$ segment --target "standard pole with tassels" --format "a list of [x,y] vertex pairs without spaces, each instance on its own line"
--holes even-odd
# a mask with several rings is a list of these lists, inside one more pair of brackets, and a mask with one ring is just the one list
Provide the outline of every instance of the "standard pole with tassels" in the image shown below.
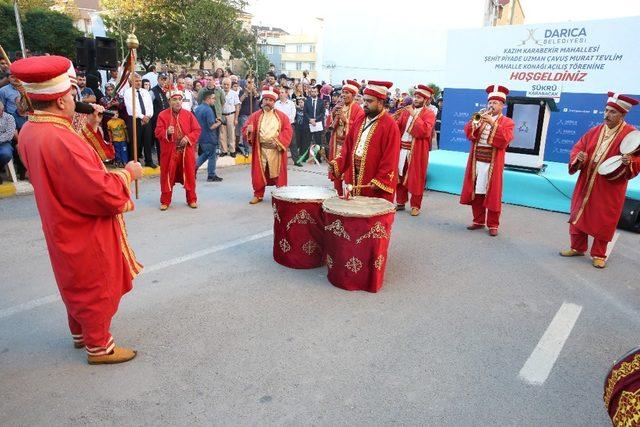
[[[137,110],[136,105],[137,101],[136,96],[136,89],[134,86],[134,81],[136,57],[136,50],[139,46],[138,40],[134,33],[128,34],[127,43],[130,53],[130,82],[132,102],[132,127],[133,149],[134,162],[138,162],[137,130]],[[138,199],[139,195],[138,181],[136,178],[135,183],[135,198]]]

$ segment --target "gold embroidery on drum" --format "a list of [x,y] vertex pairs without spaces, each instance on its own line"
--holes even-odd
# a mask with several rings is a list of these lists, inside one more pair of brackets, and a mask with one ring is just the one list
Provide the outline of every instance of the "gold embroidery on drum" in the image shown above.
[[301,209],[287,224],[287,230],[289,230],[292,224],[316,224],[316,222],[311,216],[305,209]]
[[281,219],[278,212],[276,205],[272,205],[272,206],[274,217],[280,223],[281,223]]
[[339,219],[337,219],[329,225],[325,226],[325,231],[332,231],[336,236],[345,238],[346,239],[350,241],[350,236],[346,231],[342,223]]
[[612,421],[615,426],[635,426],[640,425],[640,411],[637,409],[640,408],[640,389],[635,392],[622,391],[621,396],[618,402],[618,407]]
[[374,267],[378,270],[380,271],[381,270],[385,259],[383,255],[381,253],[376,259],[374,263]]
[[614,388],[617,383],[631,374],[640,369],[640,354],[636,354],[632,361],[622,363],[618,369],[613,371],[608,379],[604,397],[605,407],[608,408],[609,406],[613,391]]
[[312,255],[316,250],[316,249],[320,249],[320,247],[315,241],[311,240],[310,240],[305,243],[304,243],[302,248],[304,252],[308,255]]
[[284,253],[286,253],[291,250],[291,247],[289,243],[286,239],[281,239],[279,243],[279,245],[281,249]]
[[358,273],[361,269],[363,265],[361,261],[357,258],[356,257],[352,257],[345,265],[347,269],[348,269],[354,273]]
[[328,268],[331,269],[333,268],[333,261],[332,257],[328,254],[326,256],[326,263]]
[[356,244],[360,244],[364,240],[368,238],[377,239],[388,239],[389,237],[386,229],[380,222],[376,222],[369,232],[360,237],[356,240]]

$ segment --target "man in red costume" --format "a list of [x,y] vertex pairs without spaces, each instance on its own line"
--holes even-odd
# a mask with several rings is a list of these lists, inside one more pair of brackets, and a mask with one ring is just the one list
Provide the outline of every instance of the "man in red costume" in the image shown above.
[[266,185],[274,185],[278,187],[287,186],[287,149],[292,139],[292,129],[289,120],[285,114],[274,108],[279,95],[279,89],[265,85],[262,89],[262,100],[261,109],[253,113],[248,119],[242,130],[243,134],[252,146],[252,164],[251,171],[254,196],[249,203],[256,204],[263,200]]
[[588,246],[587,236],[592,236],[594,240],[591,249],[592,263],[595,268],[605,268],[607,245],[612,239],[623,208],[628,180],[637,176],[640,171],[640,157],[636,154],[624,154],[620,160],[621,166],[610,175],[599,175],[598,167],[607,159],[620,154],[621,141],[636,128],[624,121],[626,114],[633,105],[637,105],[639,101],[624,95],[609,92],[604,115],[604,123],[590,129],[576,144],[570,153],[569,174],[580,172],[573,194],[571,205],[569,230],[571,241],[571,248],[560,252],[561,257],[583,256]]
[[473,223],[466,228],[470,230],[484,229],[486,223],[489,229],[489,235],[498,236],[499,219],[501,211],[502,183],[506,149],[513,139],[514,131],[514,122],[509,118],[501,114],[509,91],[505,86],[491,85],[486,90],[488,97],[487,109],[482,115],[479,121],[470,120],[464,127],[465,133],[471,144],[461,195],[460,204],[472,205]]
[[[331,129],[332,131],[329,143],[329,161],[333,160],[340,154],[342,146],[347,135],[353,124],[364,116],[364,112],[361,106],[354,101],[355,97],[359,92],[360,88],[360,84],[354,80],[346,80],[342,88],[341,101],[336,105],[327,119],[327,129]],[[333,181],[334,187],[340,196],[343,193],[342,180],[335,177],[330,166],[329,171],[329,179]]]
[[393,203],[397,184],[397,169],[400,146],[400,134],[396,123],[384,107],[389,91],[394,83],[381,81],[369,81],[364,91],[364,104],[363,108],[365,115],[353,123],[349,130],[341,151],[340,155],[330,162],[335,178],[344,180],[345,184],[353,186],[353,194],[372,197],[381,197]]
[[418,85],[414,93],[413,104],[400,111],[395,117],[401,134],[401,148],[398,166],[399,174],[399,180],[397,188],[397,210],[404,210],[408,197],[408,193],[411,192],[411,216],[419,216],[426,181],[427,167],[432,134],[435,123],[435,113],[428,107],[434,92],[431,88],[425,85]]
[[161,155],[160,163],[161,169],[161,200],[160,211],[166,211],[171,203],[173,188],[176,182],[182,183],[186,193],[186,200],[189,207],[197,209],[196,184],[196,144],[201,132],[201,128],[196,118],[192,112],[182,108],[182,103],[184,96],[183,92],[176,87],[167,92],[170,106],[158,114],[155,135],[161,145],[160,151]]
[[122,296],[132,289],[132,280],[142,269],[128,243],[122,213],[133,210],[129,187],[131,180],[141,178],[142,170],[140,163],[129,162],[123,170],[108,172],[94,149],[73,130],[71,123],[75,110],[74,92],[68,74],[69,60],[59,56],[41,56],[17,60],[11,67],[11,73],[22,81],[35,110],[30,116],[19,135],[19,153],[29,172],[55,277],[68,314],[68,320],[75,348],[86,348],[89,364],[105,364],[125,362],[135,357],[136,351],[116,346],[109,331],[112,318],[115,314]]

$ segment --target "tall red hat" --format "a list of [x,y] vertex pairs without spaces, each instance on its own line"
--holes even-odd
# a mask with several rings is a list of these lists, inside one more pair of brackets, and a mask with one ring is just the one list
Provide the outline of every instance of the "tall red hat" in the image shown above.
[[342,90],[346,90],[353,94],[353,95],[357,95],[359,92],[361,86],[360,85],[356,80],[345,80],[347,81],[343,82]]
[[171,99],[172,98],[179,98],[184,99],[184,93],[179,86],[174,85],[167,91],[166,96]]
[[63,96],[71,90],[72,85],[69,74],[70,64],[70,60],[61,56],[39,56],[21,59],[13,63],[10,68],[10,73],[22,82],[25,89],[30,99],[37,101],[51,101]]
[[268,98],[277,101],[278,98],[280,93],[279,89],[275,87],[271,86],[263,86],[262,89],[262,93],[261,91],[262,98]]
[[632,106],[638,105],[639,101],[626,95],[621,94],[612,92],[608,92],[608,97],[607,106],[614,108],[624,114],[628,112]]
[[486,90],[488,97],[487,101],[496,100],[500,101],[504,103],[508,94],[509,94],[509,89],[503,86],[499,85],[491,85],[486,88]]
[[375,81],[369,80],[364,90],[364,94],[367,95],[373,96],[380,99],[385,100],[387,99],[389,90],[393,86],[393,82],[383,81]]
[[416,94],[420,95],[426,99],[428,100],[434,95],[435,91],[430,87],[425,85],[419,84],[415,89],[414,95],[415,94]]

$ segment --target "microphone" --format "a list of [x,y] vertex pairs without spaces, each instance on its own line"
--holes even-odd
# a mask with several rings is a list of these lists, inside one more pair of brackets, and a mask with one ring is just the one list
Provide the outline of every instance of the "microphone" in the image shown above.
[[[91,104],[83,102],[78,102],[78,100],[75,104],[75,112],[82,114],[93,114],[95,111],[94,107]],[[103,113],[104,115],[113,117],[116,113],[114,111],[108,110],[105,109]]]

